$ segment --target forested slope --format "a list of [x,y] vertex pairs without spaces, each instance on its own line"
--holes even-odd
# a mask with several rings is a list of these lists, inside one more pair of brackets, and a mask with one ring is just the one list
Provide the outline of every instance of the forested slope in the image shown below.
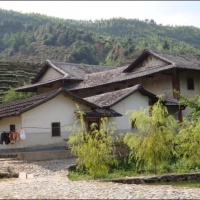
[[200,55],[200,29],[190,26],[164,26],[161,24],[157,24],[153,19],[149,20],[141,21],[137,19],[133,19],[115,18],[107,20],[85,21],[79,21],[75,20],[54,18],[38,14],[23,14],[12,11],[0,10],[0,61],[21,61],[39,63],[47,59],[56,59],[67,62],[85,63],[89,64],[118,65],[130,59],[134,59],[134,54],[146,47],[152,48],[156,50],[190,54],[196,55]]
[[66,62],[94,64],[102,65],[117,66],[123,65],[123,63],[131,63],[144,48],[148,47],[155,50],[172,52],[184,54],[196,55],[200,55],[200,29],[192,26],[165,26],[158,24],[152,19],[142,21],[137,19],[133,19],[115,18],[107,20],[86,21],[54,18],[38,14],[24,14],[17,12],[4,10],[0,10],[0,98],[8,90],[9,86],[16,87],[29,83],[38,71],[46,59],[54,59]]

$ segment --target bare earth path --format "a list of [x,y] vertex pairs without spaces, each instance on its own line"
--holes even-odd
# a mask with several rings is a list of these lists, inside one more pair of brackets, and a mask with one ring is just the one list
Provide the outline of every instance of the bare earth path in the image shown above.
[[32,173],[35,177],[32,179],[28,179],[22,180],[18,178],[4,179],[0,179],[0,199],[200,199],[200,189],[196,188],[189,188],[166,186],[153,186],[143,185],[110,183],[106,182],[90,181],[72,181],[68,180],[67,175],[67,170],[68,166],[75,163],[75,159],[62,159],[64,160],[41,161],[31,163],[20,161],[15,160],[11,161],[5,160],[7,161],[1,160],[0,163],[0,168],[9,166],[14,167],[16,171],[23,171],[27,173]]

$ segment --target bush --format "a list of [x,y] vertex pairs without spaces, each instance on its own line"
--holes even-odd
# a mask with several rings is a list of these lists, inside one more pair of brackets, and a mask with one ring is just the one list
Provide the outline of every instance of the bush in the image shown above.
[[114,130],[114,126],[108,122],[107,118],[101,118],[101,124],[99,130],[98,129],[97,124],[91,124],[91,131],[87,131],[83,117],[84,113],[80,111],[79,114],[78,119],[75,124],[74,130],[72,136],[71,134],[67,143],[71,149],[72,154],[76,155],[78,163],[77,169],[83,172],[85,169],[87,173],[93,176],[93,178],[105,177],[109,174],[110,165],[116,163],[116,160],[113,155],[114,147],[114,139],[113,134]]

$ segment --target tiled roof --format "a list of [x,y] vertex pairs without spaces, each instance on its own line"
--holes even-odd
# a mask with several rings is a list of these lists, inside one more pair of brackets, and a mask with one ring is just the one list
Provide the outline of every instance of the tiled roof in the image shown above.
[[53,68],[57,71],[61,73],[65,79],[84,80],[85,76],[88,74],[94,73],[107,70],[113,69],[113,67],[107,66],[92,65],[82,64],[68,63],[57,61],[53,61],[47,60],[45,64],[38,74],[32,82],[32,83],[36,83],[39,79],[45,72],[49,66]]
[[14,102],[0,104],[0,118],[5,117],[14,116],[19,114],[23,112],[23,110],[34,106],[34,105],[40,103],[38,102],[43,102],[45,100],[50,97],[55,96],[57,89],[56,91],[52,91],[48,93],[43,94],[31,97],[26,99],[14,101]]
[[[128,67],[123,71],[125,72],[129,72],[133,70],[135,65],[139,62],[147,55],[153,55],[158,58],[159,58],[164,61],[165,61],[172,67],[176,68],[180,68],[193,69],[200,70],[200,57],[197,56],[181,55],[173,53],[165,52],[160,52],[154,51],[150,49],[145,49],[139,57]],[[144,69],[140,68],[138,68],[142,71]],[[160,67],[161,69],[162,71],[162,67]],[[148,69],[151,70],[151,68]]]
[[178,101],[179,100],[169,98],[165,98],[163,99],[164,101],[165,106],[181,106],[181,108],[185,109],[185,106],[184,105],[180,105]]
[[[50,83],[61,80],[71,80],[73,84],[73,81],[83,81],[87,75],[88,74],[89,74],[106,71],[106,72],[112,70],[116,68],[114,67],[109,66],[89,65],[84,64],[66,63],[57,61],[53,61],[47,60],[46,62],[40,71],[34,79],[31,84],[20,87],[15,89],[17,91],[31,91],[29,90],[35,88],[38,86],[44,85]],[[57,71],[62,75],[62,77],[54,79],[44,81],[40,81],[40,77],[45,73],[49,66],[56,70]]]
[[36,88],[41,85],[43,85],[55,82],[56,81],[63,80],[66,78],[60,77],[62,78],[53,79],[46,81],[39,82],[32,84],[27,85],[20,87],[16,88],[15,91],[27,91],[24,89]]
[[53,65],[62,70],[67,74],[71,75],[69,76],[75,77],[84,78],[86,74],[89,74],[102,71],[113,69],[113,67],[109,66],[92,65],[84,64],[67,63],[55,61],[47,61],[51,64],[49,65]]
[[50,92],[39,95],[34,96],[26,99],[15,101],[13,102],[0,104],[0,118],[18,115],[35,107],[51,99],[62,92],[63,93],[75,101],[82,103],[92,108],[97,108],[99,107],[94,104],[86,101],[87,100],[82,99],[75,95],[60,88],[60,89],[55,90]]
[[85,79],[81,82],[79,84],[73,85],[68,87],[69,90],[75,90],[80,89],[93,87],[98,86],[104,85],[110,83],[111,83],[120,77],[123,71],[126,67],[116,67],[116,68],[106,71],[95,73],[90,74],[86,75]]
[[96,109],[84,111],[85,116],[88,117],[115,117],[122,116],[122,115],[112,109],[108,109],[98,108]]
[[[195,57],[183,55],[179,55],[168,53],[162,53],[154,51],[147,49],[145,49],[141,55],[130,65],[127,67],[121,67],[113,69],[114,70],[105,71],[97,73],[88,74],[83,81],[78,84],[71,86],[71,89],[69,86],[69,90],[77,90],[86,88],[90,88],[107,84],[112,83],[129,80],[136,78],[145,76],[174,68],[200,70],[200,59],[199,57]],[[155,56],[166,62],[166,65],[151,67],[146,68],[145,66],[135,68],[136,64],[142,60],[148,54],[154,55]]]
[[85,98],[84,99],[101,107],[108,107],[112,106],[128,96],[136,91],[138,91],[144,95],[145,95],[152,99],[157,99],[156,95],[153,94],[144,89],[140,84],[124,89],[119,90],[105,93],[89,97]]

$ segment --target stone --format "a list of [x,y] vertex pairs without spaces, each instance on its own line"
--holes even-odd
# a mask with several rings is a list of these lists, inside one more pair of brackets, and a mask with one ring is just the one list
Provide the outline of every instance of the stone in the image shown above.
[[26,179],[27,175],[25,172],[20,172],[19,175],[19,179]]
[[27,174],[27,179],[33,179],[34,177],[34,175],[32,174]]

